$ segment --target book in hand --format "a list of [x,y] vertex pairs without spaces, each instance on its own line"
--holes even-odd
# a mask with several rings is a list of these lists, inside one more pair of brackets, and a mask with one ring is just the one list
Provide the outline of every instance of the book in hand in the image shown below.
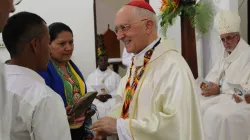
[[245,94],[247,94],[247,93],[240,84],[236,84],[228,83],[229,87],[234,91],[234,94],[241,98],[242,100],[246,100],[244,98]]
[[74,104],[72,108],[68,114],[74,114],[75,119],[76,118],[80,117],[83,113],[85,113],[92,104],[93,101],[96,97],[98,93],[99,92],[90,92],[86,93],[83,97],[80,98],[76,104]]

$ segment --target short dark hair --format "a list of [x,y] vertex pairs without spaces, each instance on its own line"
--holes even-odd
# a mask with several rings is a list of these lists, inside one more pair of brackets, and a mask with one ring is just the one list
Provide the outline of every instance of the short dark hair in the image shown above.
[[56,23],[53,23],[48,26],[49,30],[50,38],[50,43],[56,39],[59,33],[63,32],[64,31],[70,32],[72,35],[73,37],[73,32],[69,26],[63,23],[59,22],[54,22]]
[[98,56],[97,59],[98,60],[102,57],[106,57],[108,60],[108,56],[104,54],[102,54]]
[[20,55],[21,51],[22,53],[23,48],[21,45],[29,42],[33,39],[36,38],[40,39],[45,36],[45,31],[44,26],[46,23],[41,17],[33,13],[27,12],[20,12],[12,16],[8,19],[7,23],[4,28],[2,33],[2,37],[6,47],[9,52],[11,57],[14,57]]

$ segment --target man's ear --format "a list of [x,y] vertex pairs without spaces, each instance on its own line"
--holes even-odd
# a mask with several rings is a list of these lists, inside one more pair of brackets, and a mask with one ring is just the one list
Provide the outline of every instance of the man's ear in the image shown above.
[[147,20],[146,23],[146,33],[149,34],[151,33],[154,27],[154,22],[151,20]]
[[35,53],[37,53],[39,51],[40,41],[39,39],[35,38],[33,38],[30,43],[31,45],[31,50]]

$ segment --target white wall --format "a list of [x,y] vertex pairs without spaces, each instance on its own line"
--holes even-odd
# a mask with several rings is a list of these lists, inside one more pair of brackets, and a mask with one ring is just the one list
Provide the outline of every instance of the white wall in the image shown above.
[[[95,55],[94,32],[94,27],[93,4],[93,0],[23,0],[21,4],[16,8],[16,12],[23,11],[27,11],[35,13],[41,16],[49,25],[53,22],[62,22],[70,26],[74,32],[75,48],[72,58],[82,72],[85,77],[91,72],[95,69]],[[9,54],[7,52],[5,48],[0,48],[0,57],[3,61],[9,58]]]
[[248,9],[247,11],[248,0],[238,0],[239,10],[239,14],[241,18],[241,35],[243,39],[247,42],[248,40]]

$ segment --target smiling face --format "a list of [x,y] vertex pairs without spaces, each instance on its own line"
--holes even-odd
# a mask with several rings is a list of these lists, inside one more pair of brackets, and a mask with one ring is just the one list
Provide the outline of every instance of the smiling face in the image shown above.
[[71,32],[67,31],[62,31],[64,32],[59,33],[55,39],[51,43],[51,58],[59,62],[63,62],[62,63],[69,61],[72,55],[74,49],[74,45],[73,36]]
[[117,39],[122,41],[125,45],[125,47],[128,53],[134,53],[136,54],[143,50],[148,44],[148,34],[147,22],[151,21],[145,18],[136,16],[134,12],[134,8],[136,7],[129,6],[125,6],[117,13],[115,21],[116,29]]

